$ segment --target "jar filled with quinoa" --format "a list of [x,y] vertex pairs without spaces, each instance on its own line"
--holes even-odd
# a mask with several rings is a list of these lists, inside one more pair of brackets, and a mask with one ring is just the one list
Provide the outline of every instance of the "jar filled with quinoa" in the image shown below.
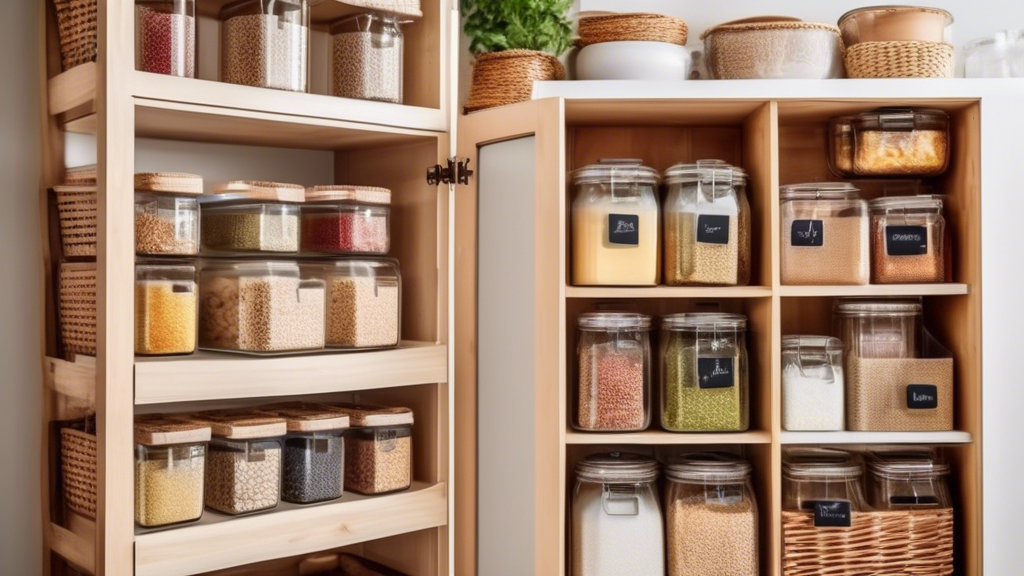
[[390,213],[391,191],[385,188],[357,186],[319,186],[305,190],[305,204],[301,207],[301,251],[308,253],[386,255],[390,248]]
[[869,204],[871,215],[872,259],[872,282],[880,284],[897,283],[937,283],[945,281],[945,220],[943,216],[943,199],[938,196],[919,195],[921,196],[887,197],[872,200]]
[[652,318],[641,314],[622,312],[590,312],[578,316],[577,366],[573,426],[578,429],[589,431],[638,431],[646,429],[650,422],[651,386],[650,331]]
[[379,12],[369,12],[347,16],[331,24],[333,64],[332,75],[332,92],[334,96],[397,103],[402,103],[403,97],[404,38],[401,27],[405,22],[398,15]]
[[148,528],[184,523],[200,519],[203,514],[205,465],[207,444],[211,438],[211,427],[168,418],[160,415],[146,415],[135,417],[135,522],[141,526]]
[[309,28],[309,8],[307,0],[239,0],[223,7],[220,12],[221,28],[221,80],[228,83],[301,92],[307,91],[308,75]]
[[400,339],[401,302],[401,280],[398,261],[391,259],[341,259],[322,263],[322,267],[326,290],[326,346],[338,348],[381,348],[398,346]]
[[203,179],[198,175],[179,173],[137,173],[134,178],[135,184],[135,238],[136,254],[143,255],[193,256],[199,253],[200,234],[199,195],[203,194]]
[[305,189],[300,185],[258,181],[232,181],[215,187],[213,194],[201,198],[201,245],[203,253],[212,255],[268,253],[296,253],[299,249],[300,206],[304,201]]
[[370,495],[386,493],[409,489],[412,479],[412,436],[413,412],[409,408],[347,403],[331,403],[330,408],[349,417],[351,428],[346,441],[345,456],[345,486],[347,490]]
[[863,285],[870,281],[870,258],[869,223],[867,203],[862,199],[859,189],[848,183],[836,182],[832,183],[811,183],[786,185],[780,188],[781,282],[788,285]]

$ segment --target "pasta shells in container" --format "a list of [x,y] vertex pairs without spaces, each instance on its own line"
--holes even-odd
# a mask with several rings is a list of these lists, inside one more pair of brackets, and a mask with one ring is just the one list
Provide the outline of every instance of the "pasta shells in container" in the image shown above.
[[787,79],[791,78],[814,79],[838,78],[843,76],[843,47],[838,28],[827,24],[804,22],[794,18],[767,16],[727,22],[706,30],[702,36],[704,42],[706,63],[709,75],[716,79]]

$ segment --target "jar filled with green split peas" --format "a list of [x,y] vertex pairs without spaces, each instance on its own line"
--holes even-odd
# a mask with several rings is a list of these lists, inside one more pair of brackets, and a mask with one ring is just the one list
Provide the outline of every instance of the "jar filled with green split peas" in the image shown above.
[[674,314],[662,317],[660,342],[661,372],[661,424],[664,429],[673,432],[707,432],[746,431],[749,426],[749,400],[748,359],[745,336],[747,319],[744,315],[714,312]]

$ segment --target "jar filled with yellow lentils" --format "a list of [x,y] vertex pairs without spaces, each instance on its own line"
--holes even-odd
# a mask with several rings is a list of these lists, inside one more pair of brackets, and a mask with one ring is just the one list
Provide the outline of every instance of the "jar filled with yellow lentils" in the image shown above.
[[198,520],[202,516],[204,505],[204,479],[207,444],[211,437],[211,427],[167,418],[159,415],[136,416],[134,433],[135,437],[135,521],[142,527],[158,527]]

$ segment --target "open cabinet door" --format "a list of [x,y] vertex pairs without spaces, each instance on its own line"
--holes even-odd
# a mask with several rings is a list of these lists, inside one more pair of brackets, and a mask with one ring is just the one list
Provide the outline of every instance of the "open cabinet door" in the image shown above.
[[531,101],[479,112],[458,119],[457,156],[467,159],[472,170],[468,185],[455,187],[455,283],[454,306],[455,338],[455,499],[455,574],[498,576],[555,575],[562,564],[565,538],[562,527],[565,495],[552,479],[565,474],[559,468],[564,430],[559,428],[565,400],[559,393],[558,376],[564,373],[565,359],[558,353],[565,336],[562,326],[565,259],[564,230],[566,219],[560,192],[565,186],[565,129],[563,100],[557,98]]

